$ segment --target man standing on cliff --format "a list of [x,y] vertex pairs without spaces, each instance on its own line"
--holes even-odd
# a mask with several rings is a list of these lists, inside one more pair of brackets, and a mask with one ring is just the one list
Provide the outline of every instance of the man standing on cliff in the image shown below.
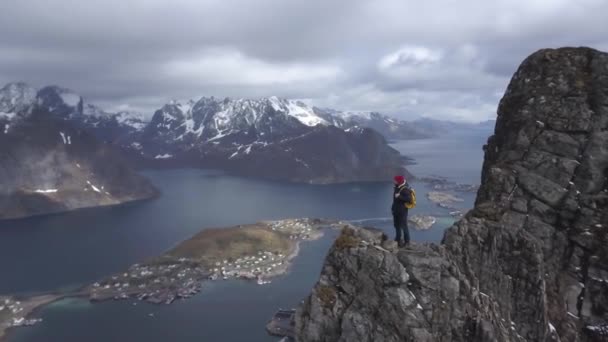
[[[393,219],[396,232],[395,241],[398,243],[399,247],[403,247],[407,245],[410,240],[408,226],[408,209],[406,205],[412,201],[410,188],[404,176],[399,175],[394,177],[394,184],[395,182],[392,209]],[[403,240],[401,239],[403,234]]]

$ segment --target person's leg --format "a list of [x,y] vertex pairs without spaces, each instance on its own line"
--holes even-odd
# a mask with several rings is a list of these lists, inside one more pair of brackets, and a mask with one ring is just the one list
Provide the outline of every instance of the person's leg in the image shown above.
[[408,223],[408,212],[406,212],[403,217],[402,222],[402,226],[404,238],[404,243],[406,244],[410,242],[410,237]]
[[400,215],[393,215],[395,231],[396,232],[395,236],[395,240],[396,242],[400,242],[401,240],[401,219]]

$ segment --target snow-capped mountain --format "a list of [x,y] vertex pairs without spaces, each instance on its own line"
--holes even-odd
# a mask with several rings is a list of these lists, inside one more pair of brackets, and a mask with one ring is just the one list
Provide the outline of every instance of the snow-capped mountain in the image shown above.
[[0,219],[10,219],[66,211],[80,208],[119,204],[130,201],[148,198],[157,194],[157,190],[146,179],[134,172],[129,163],[113,145],[100,143],[98,139],[71,121],[58,117],[45,108],[35,104],[30,107],[14,113],[12,118],[0,117],[0,127],[5,127],[0,133]]
[[[216,168],[243,175],[295,181],[320,183],[354,181],[369,181],[389,179],[396,173],[404,172],[403,159],[397,151],[389,147],[386,141],[380,134],[357,123],[362,122],[309,106],[303,102],[272,97],[259,99],[218,99],[211,97],[204,97],[196,101],[171,101],[155,112],[150,121],[146,122],[142,115],[127,112],[111,113],[85,101],[83,97],[72,91],[56,86],[49,86],[37,91],[31,107],[41,108],[54,118],[66,121],[75,127],[84,130],[105,142],[118,146],[131,156],[133,161],[147,167],[197,167]],[[5,103],[20,103],[19,98],[31,100],[33,91],[22,84],[21,91],[7,92]],[[0,129],[4,121],[10,120],[5,128],[10,129],[23,115],[24,110],[0,117]],[[349,115],[373,120],[373,115]],[[31,96],[14,96],[27,93]]]
[[76,127],[88,129],[92,134],[105,141],[113,141],[127,138],[132,134],[143,130],[147,123],[144,114],[126,111],[115,113],[107,112],[93,104],[85,102],[83,97],[71,90],[57,86],[47,86],[38,90],[22,82],[8,83],[0,91],[0,120],[3,120],[5,125],[13,125],[27,115],[27,109],[35,105],[43,108],[54,117],[72,122]]
[[395,119],[377,112],[365,112],[339,111],[331,109],[314,107],[314,112],[319,116],[337,127],[344,129],[348,129],[354,127],[365,127],[374,129],[390,140],[402,140],[425,139],[435,136],[426,131],[420,129],[412,122]]
[[204,97],[197,101],[178,102],[173,100],[157,111],[146,130],[146,136],[181,145],[188,146],[195,142],[207,142],[220,139],[224,137],[244,133],[251,139],[262,141],[269,141],[300,133],[303,125],[308,127],[332,125],[344,130],[359,127],[375,129],[389,139],[416,139],[430,137],[418,131],[413,125],[375,112],[343,112],[330,109],[323,109],[310,106],[300,101],[282,99],[272,97],[255,100],[247,99],[220,99]]
[[390,148],[382,136],[372,130],[360,128],[341,129],[334,125],[331,117],[324,117],[302,102],[271,97],[256,100],[246,99],[220,99],[204,97],[197,101],[180,102],[172,101],[156,111],[152,119],[139,137],[125,147],[155,164],[189,166],[193,163],[249,176],[319,183],[384,179],[396,172],[402,172],[402,159],[398,152]]

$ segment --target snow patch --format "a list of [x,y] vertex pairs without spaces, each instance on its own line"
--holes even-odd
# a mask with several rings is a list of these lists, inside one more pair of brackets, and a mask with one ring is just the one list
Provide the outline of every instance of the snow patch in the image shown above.
[[15,113],[10,113],[0,112],[0,119],[12,120],[16,115]]
[[38,189],[33,192],[40,193],[55,193],[59,190],[57,189]]
[[567,314],[572,317],[576,319],[578,319],[580,318],[576,315],[570,312],[567,313]]
[[307,168],[310,168],[310,166],[305,162],[301,159],[297,158],[295,158],[296,162],[297,162],[303,165]]
[[336,112],[334,115],[343,119],[348,120],[357,119],[362,119],[371,120],[371,118],[372,112],[366,112],[346,111],[344,112]]
[[79,163],[76,163],[76,165],[78,168],[82,168],[81,167]]
[[67,136],[67,144],[70,145],[71,145],[71,136]]
[[249,154],[251,151],[252,146],[250,144],[245,151],[245,154]]
[[160,155],[160,154],[155,156],[154,159],[166,159],[174,157],[170,154],[166,154],[168,153],[164,154]]
[[595,326],[586,326],[586,329],[590,331],[595,333],[599,333],[601,336],[605,336],[608,335],[608,325],[604,325],[600,326],[601,325],[597,325]]
[[557,333],[557,332],[556,328],[552,325],[553,324],[549,322],[549,328],[551,333]]
[[141,113],[132,111],[123,111],[114,115],[115,120],[121,125],[128,126],[133,128],[138,131],[143,130],[146,126],[148,121],[145,116]]
[[7,134],[10,127],[10,126],[9,124],[5,124],[4,130],[4,134]]
[[94,185],[89,181],[87,179],[87,184],[96,192],[101,193],[101,190]]
[[60,135],[64,144],[68,144],[66,143],[68,142],[66,137],[64,133],[63,132],[59,132]]
[[67,105],[71,107],[75,107],[80,103],[81,99],[81,97],[73,93],[68,92],[64,92],[59,94],[63,102]]
[[326,125],[330,125],[327,121],[318,116],[314,111],[314,110],[303,103],[298,101],[287,101],[287,114],[299,120],[303,124],[311,127],[315,126],[319,124]]
[[275,96],[271,96],[268,100],[270,103],[272,108],[276,111],[283,111],[280,100]]

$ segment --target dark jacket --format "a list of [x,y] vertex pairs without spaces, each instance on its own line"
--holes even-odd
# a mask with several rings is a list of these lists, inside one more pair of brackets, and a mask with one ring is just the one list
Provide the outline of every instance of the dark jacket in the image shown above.
[[[410,188],[409,184],[405,183],[399,186],[395,185],[393,194],[393,198],[392,211],[393,215],[403,215],[408,213],[408,209],[404,205],[411,202],[411,195]],[[399,194],[399,196],[395,197],[396,194]]]

